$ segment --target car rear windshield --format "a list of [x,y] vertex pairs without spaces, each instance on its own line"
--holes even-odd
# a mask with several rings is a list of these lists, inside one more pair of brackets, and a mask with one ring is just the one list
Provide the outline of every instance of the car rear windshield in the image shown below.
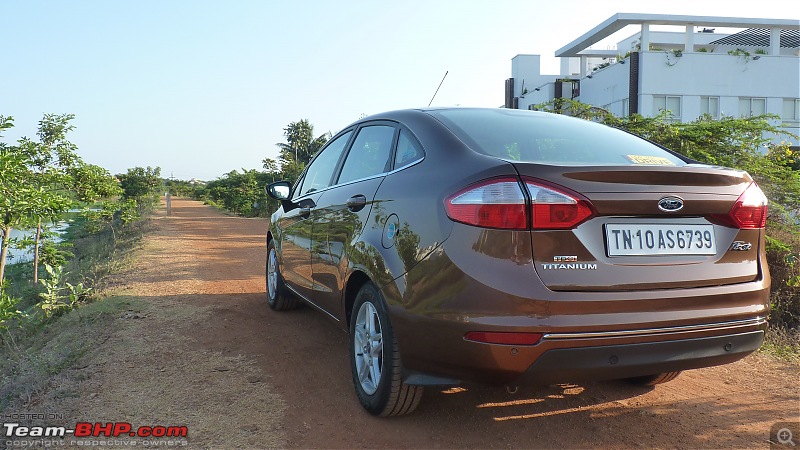
[[643,139],[617,129],[588,121],[550,113],[502,109],[470,109],[465,108],[429,111],[472,149],[480,153],[515,162],[527,162],[557,165],[672,165],[681,166],[687,164],[681,158]]

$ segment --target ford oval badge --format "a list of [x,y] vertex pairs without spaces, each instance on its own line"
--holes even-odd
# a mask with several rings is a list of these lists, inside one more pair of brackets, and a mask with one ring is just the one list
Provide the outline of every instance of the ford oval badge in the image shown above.
[[682,209],[684,205],[683,199],[676,197],[664,197],[659,200],[658,204],[658,208],[663,211],[668,212],[674,212],[678,211]]

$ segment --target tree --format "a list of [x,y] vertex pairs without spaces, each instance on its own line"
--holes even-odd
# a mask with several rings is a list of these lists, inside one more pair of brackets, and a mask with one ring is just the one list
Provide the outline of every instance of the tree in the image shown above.
[[[80,161],[75,151],[77,147],[66,139],[66,134],[75,128],[69,122],[75,118],[74,114],[45,114],[38,124],[37,136],[40,142],[35,142],[26,137],[20,138],[17,150],[27,158],[27,164],[34,171],[29,181],[39,188],[41,192],[48,191],[49,196],[60,195],[66,199],[65,186],[68,182],[67,170]],[[43,214],[34,213],[35,224],[36,228],[34,243],[34,254],[33,265],[34,283],[38,283],[39,254],[42,235],[42,224]],[[48,218],[54,217],[68,209],[71,204],[67,201],[59,201],[63,208],[61,211],[48,211]]]
[[163,183],[169,193],[174,196],[185,197],[192,197],[199,186],[203,184],[199,182],[174,179],[173,177],[168,179],[162,179]]
[[208,183],[205,188],[207,199],[237,214],[250,217],[261,216],[267,216],[278,204],[267,197],[264,186],[273,181],[273,174],[258,171],[242,169],[241,173],[235,170],[230,172],[224,176]]
[[275,160],[270,158],[266,158],[262,160],[262,165],[265,170],[269,173],[280,173],[280,167],[279,163]]
[[[286,138],[286,143],[280,143],[276,144],[280,150],[279,158],[282,172],[285,178],[291,180],[295,180],[303,170],[305,166],[312,158],[327,142],[330,137],[330,133],[324,133],[314,139],[314,131],[313,127],[307,119],[302,119],[297,122],[291,122],[284,130],[284,135]],[[268,162],[265,158],[264,163],[266,168]]]
[[325,133],[314,139],[313,134],[314,128],[307,119],[302,119],[297,122],[291,122],[284,130],[284,134],[286,138],[287,142],[277,144],[281,152],[281,159],[284,161],[293,161],[307,164],[316,152],[326,143],[329,138],[329,133]]
[[[36,227],[34,245],[34,283],[38,282],[39,263],[43,237],[43,220],[56,221],[73,205],[75,200],[83,202],[94,202],[100,199],[119,195],[120,189],[115,179],[103,168],[83,162],[76,154],[76,146],[66,139],[66,134],[75,128],[69,123],[75,116],[71,114],[46,114],[38,124],[38,142],[25,137],[19,139],[15,147],[0,143],[0,229],[3,239],[0,248],[0,280],[4,278],[7,252],[12,229],[19,227]],[[0,116],[0,132],[13,126],[13,118]]]
[[71,167],[68,172],[71,179],[71,187],[78,201],[85,203],[93,203],[106,198],[116,197],[122,194],[122,190],[118,181],[104,168],[96,165],[79,162]]
[[[68,198],[60,193],[52,191],[45,185],[31,181],[35,175],[31,168],[37,164],[32,153],[20,150],[20,146],[9,146],[0,142],[0,230],[2,237],[0,244],[0,286],[4,279],[7,254],[11,231],[18,225],[31,222],[36,219],[45,218],[53,218],[69,207],[70,202]],[[0,116],[0,131],[13,127],[13,118]]]
[[117,175],[123,192],[122,195],[124,199],[129,199],[135,201],[141,210],[155,203],[158,197],[158,188],[162,187],[161,171],[160,167],[153,168],[149,166],[147,168],[137,167],[128,169],[126,174],[121,174]]

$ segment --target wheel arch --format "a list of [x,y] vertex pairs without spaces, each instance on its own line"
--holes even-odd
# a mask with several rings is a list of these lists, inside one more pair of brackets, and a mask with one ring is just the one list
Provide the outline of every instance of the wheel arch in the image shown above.
[[351,318],[353,306],[357,295],[362,286],[373,280],[364,272],[360,270],[355,270],[348,278],[344,292],[344,310],[347,328],[349,331],[349,326]]

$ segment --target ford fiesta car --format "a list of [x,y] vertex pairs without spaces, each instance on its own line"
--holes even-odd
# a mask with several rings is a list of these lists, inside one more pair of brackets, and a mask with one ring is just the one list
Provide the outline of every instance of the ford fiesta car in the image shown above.
[[600,124],[553,114],[518,110],[450,108],[394,111],[361,119],[334,136],[314,158],[296,183],[276,182],[267,191],[283,204],[272,216],[267,236],[267,286],[269,307],[282,312],[306,302],[349,331],[352,376],[359,401],[372,414],[386,416],[410,413],[418,404],[425,386],[456,385],[466,380],[507,385],[540,384],[622,378],[650,385],[672,380],[680,371],[732,362],[756,350],[762,342],[768,308],[770,279],[763,250],[767,199],[746,172],[703,165],[627,133]]

